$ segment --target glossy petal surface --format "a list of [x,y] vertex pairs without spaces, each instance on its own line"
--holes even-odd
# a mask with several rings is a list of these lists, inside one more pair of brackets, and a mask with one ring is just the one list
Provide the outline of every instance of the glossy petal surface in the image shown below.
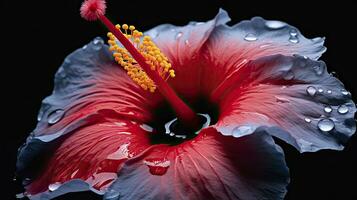
[[[336,149],[341,150],[344,144],[347,140],[355,131],[355,126],[354,115],[356,108],[349,93],[345,90],[343,84],[337,79],[327,72],[325,64],[320,61],[314,61],[297,56],[293,57],[289,56],[276,55],[263,58],[250,62],[239,70],[239,77],[236,84],[240,86],[234,90],[221,101],[220,106],[221,112],[219,121],[216,125],[221,132],[229,134],[233,133],[237,137],[251,133],[260,126],[264,126],[267,131],[273,135],[278,137],[293,145],[301,152],[310,151],[316,151],[322,149]],[[243,128],[237,129],[237,124]]]
[[[154,147],[135,158],[127,162],[119,173],[118,178],[114,184],[109,188],[109,194],[105,195],[103,199],[109,199],[110,195],[117,194],[120,198],[133,200],[142,199],[283,199],[289,179],[288,170],[285,164],[284,157],[281,149],[277,146],[269,135],[263,132],[258,132],[254,134],[236,139],[229,137],[223,136],[211,127],[202,131],[198,137],[182,145],[171,147],[166,146]],[[156,167],[165,163],[166,172],[159,175],[153,175],[152,168],[155,161],[157,162]]]

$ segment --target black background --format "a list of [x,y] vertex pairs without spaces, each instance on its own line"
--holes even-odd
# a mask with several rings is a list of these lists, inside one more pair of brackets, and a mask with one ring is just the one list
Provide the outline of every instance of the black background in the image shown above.
[[[2,165],[1,180],[5,182],[1,187],[0,199],[14,199],[14,195],[22,190],[20,185],[12,180],[14,174],[17,148],[23,143],[26,137],[36,125],[36,116],[42,99],[52,92],[54,74],[66,55],[85,44],[98,35],[105,37],[106,31],[99,23],[90,23],[81,19],[78,12],[82,0],[21,1],[1,0],[1,33],[6,35],[0,41],[1,55],[1,78],[3,90],[1,97],[3,106],[1,140]],[[198,1],[194,0],[186,1],[169,1],[163,2],[147,1],[143,2],[131,0],[124,1],[110,0],[107,15],[116,22],[134,24],[143,31],[163,23],[171,23],[182,26],[192,20],[199,21],[205,21],[213,18],[221,7],[228,11],[232,19],[231,24],[259,15],[267,19],[276,19],[287,22],[299,28],[304,35],[309,38],[324,35],[327,39],[325,45],[328,50],[321,59],[327,63],[329,71],[335,71],[340,79],[345,83],[346,87],[352,94],[357,95],[356,76],[354,72],[357,32],[353,30],[356,16],[356,11],[352,1],[334,1],[329,2],[299,1],[287,1],[283,2],[271,1],[258,2],[254,1],[232,1],[214,0]],[[354,135],[343,152],[329,151],[300,154],[294,149],[287,145],[283,145],[286,154],[286,158],[291,174],[291,182],[286,199],[290,200],[301,199],[357,199],[357,139]],[[75,199],[69,196],[64,199]]]

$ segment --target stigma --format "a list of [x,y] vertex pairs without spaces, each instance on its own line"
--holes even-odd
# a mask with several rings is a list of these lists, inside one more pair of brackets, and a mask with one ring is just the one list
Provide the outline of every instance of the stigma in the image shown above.
[[[134,26],[125,24],[121,25],[117,24],[115,28],[123,33],[126,38],[131,42],[140,54],[146,59],[146,63],[150,66],[150,69],[157,72],[165,81],[171,78],[175,77],[175,72],[172,68],[171,64],[168,59],[155,44],[149,36],[144,36],[142,32],[136,30]],[[120,43],[116,38],[113,33],[110,32],[107,34],[108,38],[108,43],[112,52],[116,62],[120,65],[126,70],[129,77],[137,84],[143,89],[151,92],[155,92],[156,86],[153,80],[149,78],[147,74],[140,66],[136,61],[126,49],[127,48],[122,47]]]

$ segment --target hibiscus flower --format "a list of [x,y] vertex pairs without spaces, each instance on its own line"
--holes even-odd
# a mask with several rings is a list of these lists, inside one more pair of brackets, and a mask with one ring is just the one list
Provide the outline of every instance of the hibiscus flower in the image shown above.
[[[289,181],[289,174],[282,149],[272,140],[274,136],[292,145],[300,152],[312,152],[324,149],[342,150],[344,144],[355,131],[354,114],[356,110],[350,94],[339,80],[328,73],[324,63],[317,60],[325,50],[323,38],[306,39],[295,27],[279,21],[269,21],[258,17],[230,26],[225,24],[230,20],[225,10],[220,10],[215,18],[207,22],[192,22],[182,27],[166,24],[153,28],[142,35],[133,27],[121,26],[123,32],[130,30],[133,43],[142,44],[144,35],[149,36],[146,43],[156,45],[159,51],[154,55],[161,55],[167,64],[158,69],[146,71],[128,54],[124,61],[125,49],[113,35],[109,33],[111,50],[99,37],[69,55],[56,73],[54,92],[44,99],[38,117],[38,125],[19,150],[17,166],[17,172],[24,180],[27,196],[31,199],[51,199],[66,193],[92,190],[108,199],[284,199]],[[175,108],[175,103],[170,102],[156,81],[148,78],[151,72],[159,74],[164,83],[191,106]],[[83,14],[94,20],[99,16],[104,17],[105,1],[88,0]],[[195,126],[189,128],[181,125],[191,120],[180,120],[184,109],[195,110],[197,117],[190,118]]]

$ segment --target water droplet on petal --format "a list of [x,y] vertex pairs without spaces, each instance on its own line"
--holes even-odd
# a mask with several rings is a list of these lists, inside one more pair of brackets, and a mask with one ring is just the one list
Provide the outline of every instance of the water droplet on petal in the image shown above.
[[330,74],[335,77],[338,77],[337,73],[334,71],[333,70]]
[[95,50],[100,50],[102,47],[104,43],[105,42],[101,39],[103,38],[97,37],[93,40],[93,45],[94,43],[93,48]]
[[171,132],[169,135],[172,136],[176,135],[175,134]]
[[333,92],[331,90],[327,90],[327,93],[330,94]]
[[43,109],[40,109],[40,110],[37,116],[37,121],[41,121],[44,113]]
[[[69,65],[71,62],[69,58],[65,58],[64,63],[65,64]],[[58,69],[61,70],[63,70],[63,68]]]
[[255,41],[258,39],[254,34],[250,33],[248,34],[244,37],[244,41],[245,40],[250,42]]
[[113,189],[110,189],[105,193],[104,198],[104,199],[109,200],[118,200],[120,196],[120,193],[117,191]]
[[52,192],[53,191],[57,190],[61,185],[61,183],[60,182],[56,182],[52,184],[51,184],[48,186],[48,190]]
[[272,20],[270,21],[266,21],[265,25],[269,28],[274,29],[278,29],[283,28],[286,24],[284,22]]
[[312,119],[308,118],[303,119],[306,121],[304,122],[310,123],[312,121],[310,120]]
[[293,72],[289,71],[288,71],[284,77],[284,80],[291,80],[295,77],[294,76]]
[[290,42],[295,44],[299,42],[299,38],[298,40],[297,36],[290,36],[289,39]]
[[87,45],[85,45],[81,48],[84,50],[87,49]]
[[25,198],[25,194],[23,193],[20,193],[16,194],[16,197],[17,199],[21,199]]
[[349,95],[349,92],[344,89],[342,89],[341,92],[343,95]]
[[287,99],[282,97],[276,96],[275,95],[276,101],[276,102],[283,103],[288,103],[291,102]]
[[180,38],[181,36],[182,38],[183,33],[182,32],[178,32],[175,37],[176,40]]
[[311,86],[309,86],[309,88],[308,86],[306,90],[307,92],[310,96],[314,96],[315,95],[317,90],[316,89],[315,87]]
[[324,90],[321,88],[319,88],[318,91],[320,93],[322,93]]
[[317,125],[320,130],[326,132],[331,131],[334,127],[335,126],[333,121],[330,119],[321,119],[318,123]]
[[188,40],[185,40],[185,45],[189,46],[189,44],[190,44]]
[[297,36],[297,34],[298,34],[296,29],[291,29],[289,33],[291,37],[292,36]]
[[330,106],[326,106],[324,109],[325,112],[327,113],[331,113],[332,112],[332,108]]
[[131,156],[130,157],[128,146],[131,144],[129,143],[125,143],[127,144],[122,144],[116,151],[112,153],[107,156],[107,159],[114,160],[120,160],[130,158]]
[[62,119],[64,115],[64,110],[60,109],[56,109],[58,110],[55,110],[48,115],[48,123],[51,124],[51,125],[56,123]]
[[316,74],[318,75],[322,75],[324,67],[323,69],[323,67],[319,65],[315,65],[314,67],[313,65],[313,68]]
[[255,131],[256,127],[247,125],[242,125],[244,126],[240,126],[233,129],[233,137],[238,137],[236,138],[253,133]]
[[170,165],[170,161],[169,160],[155,159],[148,159],[143,161],[145,165],[147,165],[149,168],[150,173],[153,175],[161,176],[165,174],[167,171]]
[[348,113],[349,110],[347,106],[346,105],[342,105],[340,106],[339,106],[337,111],[339,112],[337,113],[344,114]]
[[140,127],[144,130],[148,132],[153,132],[153,128],[150,126],[146,124],[141,124]]

